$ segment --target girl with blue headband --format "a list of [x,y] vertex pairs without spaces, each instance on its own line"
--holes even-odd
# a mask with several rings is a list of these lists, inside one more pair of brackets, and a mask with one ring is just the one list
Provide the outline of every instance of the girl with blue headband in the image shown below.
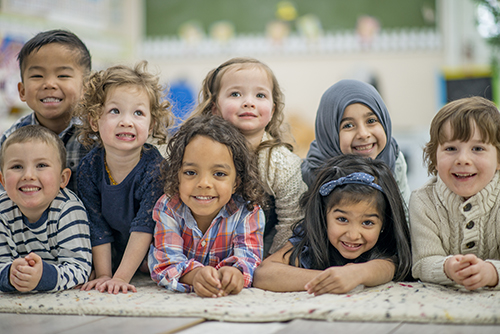
[[402,281],[410,278],[411,260],[410,236],[403,201],[391,171],[384,162],[365,158],[361,156],[349,154],[335,157],[327,161],[319,172],[315,182],[301,198],[301,205],[305,212],[305,219],[294,226],[294,233],[285,246],[264,260],[254,273],[254,286],[262,289],[274,291],[304,291],[316,295],[327,293],[346,293],[359,285],[374,286],[391,281]]

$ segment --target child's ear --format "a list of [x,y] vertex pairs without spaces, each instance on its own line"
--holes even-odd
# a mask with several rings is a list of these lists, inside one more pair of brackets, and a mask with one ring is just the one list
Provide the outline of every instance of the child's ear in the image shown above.
[[0,183],[3,187],[5,190],[5,181],[2,173],[0,170]]
[[25,92],[25,88],[23,82],[19,82],[18,85],[18,91],[20,99],[22,102],[26,102]]
[[211,110],[213,115],[220,115],[216,102],[212,102],[212,105]]
[[71,170],[68,168],[64,168],[61,173],[61,177],[60,188],[62,189],[66,187],[69,182],[71,174]]
[[95,121],[94,121],[92,117],[88,116],[89,118],[89,123],[91,127],[94,132],[98,132],[99,131],[98,124],[97,125]]
[[240,178],[236,178],[232,191],[232,193],[233,195],[239,186],[241,182]]

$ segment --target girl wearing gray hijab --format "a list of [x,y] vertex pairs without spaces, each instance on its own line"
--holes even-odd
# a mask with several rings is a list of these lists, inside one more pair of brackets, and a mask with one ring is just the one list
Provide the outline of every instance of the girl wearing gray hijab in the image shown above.
[[323,95],[317,112],[315,132],[316,139],[312,142],[306,158],[301,165],[303,180],[310,187],[313,183],[319,169],[329,158],[344,154],[356,154],[384,161],[389,167],[393,173],[405,203],[408,204],[410,193],[406,172],[408,168],[403,154],[399,149],[397,142],[392,136],[392,126],[388,110],[378,91],[372,85],[356,80],[341,80],[329,88]]

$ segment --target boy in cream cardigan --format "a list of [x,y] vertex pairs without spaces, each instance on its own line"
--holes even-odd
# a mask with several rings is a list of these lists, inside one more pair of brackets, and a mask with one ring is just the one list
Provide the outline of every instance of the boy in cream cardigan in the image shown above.
[[435,116],[430,126],[430,140],[424,148],[424,159],[428,167],[428,172],[435,176],[422,187],[412,193],[409,205],[413,258],[412,276],[423,281],[441,284],[460,284],[470,291],[483,287],[497,287],[500,268],[500,172],[500,113],[492,102],[480,97],[471,97],[454,101],[444,106]]

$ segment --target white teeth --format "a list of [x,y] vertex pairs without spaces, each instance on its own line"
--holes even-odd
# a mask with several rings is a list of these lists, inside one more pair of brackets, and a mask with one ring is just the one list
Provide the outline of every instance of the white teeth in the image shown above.
[[469,177],[474,175],[476,174],[461,174],[455,173],[456,176],[461,177]]
[[132,138],[135,136],[131,134],[118,134],[119,137],[127,137]]
[[47,103],[60,102],[61,100],[62,99],[54,98],[46,98],[42,100],[42,102]]
[[31,187],[29,188],[21,188],[21,191],[26,192],[38,191],[41,188],[35,187]]
[[214,197],[208,196],[196,196],[197,199],[202,200],[209,200],[213,198]]
[[350,248],[356,248],[360,246],[360,244],[352,244],[344,242],[342,242],[344,245]]
[[373,146],[373,144],[368,144],[370,145],[360,146],[355,147],[355,150],[367,150],[372,148]]

